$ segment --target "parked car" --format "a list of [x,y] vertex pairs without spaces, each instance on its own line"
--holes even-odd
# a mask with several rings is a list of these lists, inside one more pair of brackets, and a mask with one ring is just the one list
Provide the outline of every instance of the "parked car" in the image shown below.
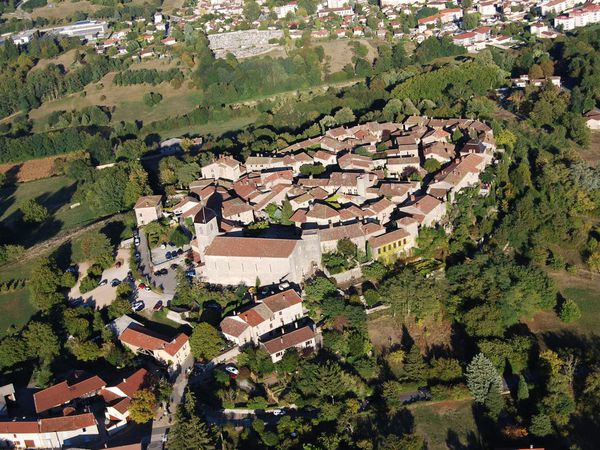
[[160,275],[164,275],[168,274],[168,269],[166,268],[164,268],[160,270],[159,273]]
[[111,281],[111,286],[114,287],[115,287],[121,284],[121,280],[120,280],[116,278]]
[[162,243],[164,244],[161,244],[160,248],[162,249],[166,249],[166,244]]
[[196,274],[195,269],[191,269],[191,270],[186,271],[186,276],[190,277],[194,277]]
[[144,302],[140,301],[137,301],[132,304],[132,310],[136,312],[139,312],[145,309],[145,305]]
[[231,365],[229,365],[225,367],[225,371],[226,371],[231,374],[236,376],[239,374],[239,370],[235,367]]
[[151,290],[150,286],[146,285],[144,289],[145,291],[150,292]]
[[78,269],[76,265],[72,265],[68,267],[65,272],[76,274],[78,273]]
[[161,271],[159,270],[158,270],[154,272],[154,276],[159,276],[161,275]]
[[99,282],[99,286],[103,286],[107,284],[108,284],[108,280],[107,279],[103,279]]
[[281,409],[276,409],[272,410],[273,415],[278,416],[282,416],[286,414],[285,410]]
[[183,253],[183,248],[182,250],[181,248],[177,250],[176,253],[178,255],[182,255]]
[[161,311],[163,308],[163,304],[162,300],[159,300],[155,305],[153,308],[154,311]]
[[132,282],[134,281],[133,275],[131,271],[128,271],[126,278],[127,281]]
[[173,258],[173,256],[171,252],[169,251],[170,252],[166,252],[165,256],[167,260],[169,260]]
[[122,266],[122,262],[120,260],[116,262],[115,266],[116,268],[120,268]]
[[147,286],[143,283],[140,283],[138,286],[139,289],[144,290],[146,287]]
[[175,263],[174,263],[170,265],[171,270],[177,270],[179,267],[179,265]]

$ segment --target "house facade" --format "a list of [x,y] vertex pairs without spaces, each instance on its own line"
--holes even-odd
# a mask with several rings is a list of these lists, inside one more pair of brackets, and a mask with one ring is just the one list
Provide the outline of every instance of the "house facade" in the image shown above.
[[143,226],[159,219],[162,215],[162,195],[154,195],[152,196],[144,196],[139,198],[134,207],[134,210],[138,226]]
[[86,413],[77,415],[26,421],[14,421],[0,422],[0,447],[11,448],[34,448],[51,449],[84,445],[88,445],[99,438],[99,432],[96,420],[92,413]]

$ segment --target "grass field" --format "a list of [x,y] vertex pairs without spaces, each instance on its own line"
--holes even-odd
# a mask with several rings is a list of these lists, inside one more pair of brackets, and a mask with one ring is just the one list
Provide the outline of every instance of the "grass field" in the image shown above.
[[562,295],[566,298],[574,300],[578,305],[581,311],[582,315],[581,319],[571,324],[565,324],[552,312],[543,312],[538,314],[533,318],[526,322],[532,331],[536,333],[546,333],[569,332],[586,335],[596,334],[600,334],[600,277],[596,276],[591,278],[585,274],[570,274],[562,272],[553,275]]
[[[329,73],[341,71],[345,65],[352,62],[352,58],[354,54],[348,43],[352,42],[348,39],[338,39],[340,40],[324,41],[317,41],[313,42],[313,46],[319,46],[323,47],[326,59],[329,63]],[[368,48],[367,60],[372,63],[376,55],[376,51],[375,42],[364,39],[357,40]],[[286,52],[281,46],[265,54],[274,58],[286,56]]]
[[56,1],[50,0],[46,6],[34,9],[31,15],[34,18],[43,17],[68,23],[75,13],[79,12],[90,13],[95,11],[101,7],[96,5],[86,0],[74,1],[70,0]]
[[408,408],[413,415],[415,423],[415,431],[426,440],[428,450],[473,449],[480,448],[478,441],[477,426],[472,411],[472,402],[468,400],[416,405]]
[[582,158],[594,166],[600,161],[600,131],[592,132],[592,141],[590,145],[584,149],[579,147],[578,151]]
[[[63,176],[34,181],[0,189],[0,225],[7,228],[13,235],[11,241],[27,246],[46,240],[61,232],[86,225],[92,222],[95,214],[85,204],[72,209],[68,207],[76,188],[75,183]],[[48,208],[51,218],[38,228],[32,228],[23,225],[19,209],[22,204],[29,199],[35,199]]]
[[[184,114],[192,110],[200,104],[201,92],[185,83],[178,89],[173,88],[170,83],[165,83],[155,86],[145,84],[125,86],[117,86],[112,83],[115,73],[109,73],[98,83],[92,84],[87,86],[83,97],[78,93],[45,103],[38,108],[30,112],[29,116],[34,122],[34,130],[40,132],[45,122],[44,118],[54,111],[60,111],[79,110],[85,107],[95,105],[114,107],[113,121],[126,121],[141,120],[146,123],[168,117]],[[144,93],[155,92],[162,94],[163,99],[159,104],[152,107],[146,105],[143,100]],[[132,67],[136,69],[149,66],[141,65]],[[171,65],[165,64],[162,69],[167,69]]]
[[216,136],[218,136],[226,132],[240,129],[254,122],[257,116],[251,116],[249,117],[244,117],[236,118],[223,122],[210,122],[204,125],[194,125],[168,130],[160,133],[162,138],[166,139],[172,137],[178,137],[186,134],[197,135],[206,135],[210,134]]
[[0,294],[0,337],[6,335],[9,330],[21,329],[29,320],[35,311],[29,300],[29,290],[26,288],[13,292]]

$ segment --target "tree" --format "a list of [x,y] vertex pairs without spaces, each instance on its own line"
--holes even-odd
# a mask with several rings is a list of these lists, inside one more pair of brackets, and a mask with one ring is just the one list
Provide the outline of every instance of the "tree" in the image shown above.
[[525,400],[529,398],[529,389],[526,381],[522,375],[520,375],[519,378],[518,386],[517,391],[517,399],[520,400]]
[[434,173],[440,170],[441,166],[441,164],[437,159],[433,158],[427,158],[423,166],[425,170],[429,173]]
[[353,122],[357,119],[356,118],[353,112],[350,108],[346,107],[343,107],[336,112],[334,116],[335,123],[339,125],[347,124],[348,123]]
[[180,226],[173,229],[169,235],[169,241],[173,243],[177,247],[182,247],[188,244],[190,240],[186,234]]
[[255,0],[246,0],[243,7],[243,14],[246,19],[247,20],[252,22],[257,20],[261,14],[261,8]]
[[22,339],[14,337],[7,337],[0,342],[0,368],[4,369],[7,368],[14,367],[18,364],[28,360],[28,350],[26,342]]
[[139,389],[133,396],[129,409],[131,420],[139,424],[147,423],[154,418],[154,411],[157,405],[157,399],[154,393],[151,389]]
[[92,263],[96,263],[105,269],[111,266],[114,260],[113,253],[113,247],[107,236],[99,231],[94,230],[87,233],[78,240],[73,247],[73,259],[78,262],[88,261]]
[[476,355],[468,366],[466,371],[467,385],[472,394],[477,402],[484,404],[492,394],[492,392],[500,393],[502,386],[502,379],[493,364],[482,352]]
[[210,360],[219,354],[223,347],[224,343],[217,330],[212,326],[206,322],[202,322],[195,326],[195,327],[190,338],[190,345],[193,355],[197,358],[201,358],[206,360]]
[[61,286],[61,275],[54,260],[49,258],[41,258],[34,262],[30,275],[28,286],[31,292],[33,301],[36,307],[45,312],[49,310],[55,305],[61,302],[63,298],[58,290]]
[[575,321],[581,318],[581,312],[578,305],[571,299],[566,299],[561,306],[559,315],[561,320],[566,323],[570,323]]
[[345,257],[348,258],[352,258],[356,256],[357,250],[357,246],[351,240],[347,238],[342,238],[344,239],[339,240],[337,244],[337,251]]
[[542,437],[550,435],[553,433],[553,429],[551,421],[549,417],[545,414],[541,413],[533,416],[531,421],[531,425],[529,429],[532,434]]
[[471,30],[475,28],[479,25],[481,17],[479,13],[473,13],[471,14],[467,13],[463,15],[463,28],[466,30]]
[[305,294],[307,298],[310,302],[320,303],[325,298],[336,293],[337,288],[335,284],[325,277],[316,277],[306,285],[305,290]]
[[117,297],[108,307],[108,315],[110,319],[114,319],[122,316],[130,312],[131,312],[131,304],[127,298]]
[[419,348],[414,343],[410,350],[406,355],[403,366],[402,373],[402,378],[409,381],[422,382],[426,380],[428,369],[427,365],[425,362],[423,357],[420,352]]
[[215,438],[211,429],[201,420],[196,411],[196,403],[194,395],[191,391],[187,390],[184,397],[184,402],[178,406],[174,424],[169,434],[169,438],[166,448],[169,450],[206,450],[215,448]]
[[543,78],[544,74],[542,69],[539,64],[534,64],[530,67],[528,75],[530,80],[539,79]]
[[47,363],[51,362],[53,358],[59,354],[60,350],[60,344],[58,338],[53,331],[51,326],[47,324],[33,321],[27,327],[23,332],[23,337],[27,347],[28,354],[32,357],[37,357],[43,362]]
[[144,93],[143,100],[144,102],[147,106],[152,107],[156,105],[162,101],[162,95],[159,93],[153,92],[149,92],[145,94]]
[[34,199],[30,199],[23,204],[20,209],[24,221],[28,223],[34,223],[38,224],[44,222],[49,218],[49,214],[48,209],[35,200]]

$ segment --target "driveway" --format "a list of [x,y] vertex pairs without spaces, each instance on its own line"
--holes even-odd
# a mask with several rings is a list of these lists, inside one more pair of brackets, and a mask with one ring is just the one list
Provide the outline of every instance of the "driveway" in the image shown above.
[[70,301],[82,300],[87,305],[93,306],[97,308],[102,308],[109,305],[116,297],[116,292],[117,288],[110,285],[111,280],[115,279],[124,280],[129,270],[129,248],[120,246],[117,252],[116,261],[121,261],[121,267],[112,266],[104,271],[101,278],[103,280],[105,279],[109,282],[103,286],[99,286],[83,295],[79,289],[81,280],[86,274],[90,264],[86,262],[79,264],[79,278],[76,285],[69,292],[68,297]]

